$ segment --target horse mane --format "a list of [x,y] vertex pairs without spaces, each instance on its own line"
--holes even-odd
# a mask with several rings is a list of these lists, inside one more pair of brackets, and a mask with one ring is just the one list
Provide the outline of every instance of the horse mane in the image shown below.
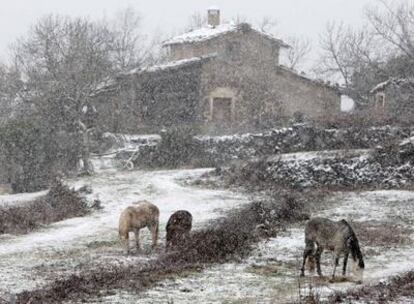
[[358,239],[353,229],[349,223],[345,220],[343,218],[340,222],[345,225],[348,229],[349,234],[347,238],[347,242],[353,259],[355,262],[358,258],[359,267],[364,269],[364,263],[362,254],[360,248]]

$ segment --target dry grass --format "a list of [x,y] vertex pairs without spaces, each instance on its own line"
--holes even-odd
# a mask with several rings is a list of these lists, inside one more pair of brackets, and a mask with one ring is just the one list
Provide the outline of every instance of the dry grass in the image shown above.
[[379,283],[372,286],[368,286],[345,292],[338,292],[329,297],[328,302],[329,304],[340,303],[352,303],[356,301],[360,303],[388,303],[400,297],[414,298],[414,271],[411,271],[403,275],[393,277],[388,283]]
[[220,263],[234,259],[238,260],[243,256],[249,253],[254,243],[260,239],[256,229],[257,225],[264,225],[271,234],[277,233],[277,228],[289,222],[299,221],[303,219],[304,202],[311,200],[312,195],[301,193],[287,196],[274,194],[274,199],[264,202],[256,202],[237,210],[233,210],[226,217],[211,224],[209,228],[193,232],[188,240],[183,245],[182,250],[160,255],[159,259],[132,267],[103,265],[97,268],[88,270],[81,270],[80,274],[72,275],[67,278],[57,280],[48,286],[34,291],[26,292],[17,295],[17,303],[57,303],[63,300],[82,299],[92,296],[99,296],[116,289],[128,290],[132,292],[139,292],[150,287],[156,282],[176,275],[186,271],[198,270],[211,263]]
[[8,233],[11,234],[18,234],[27,233],[39,227],[68,218],[82,216],[88,213],[89,209],[85,201],[78,193],[59,182],[56,182],[45,196],[38,198],[33,201],[22,204],[7,206],[0,209],[0,234]]
[[388,248],[392,247],[408,245],[412,244],[414,240],[412,238],[414,231],[413,227],[406,227],[388,222],[354,222],[352,224],[361,242],[366,246],[371,246]]

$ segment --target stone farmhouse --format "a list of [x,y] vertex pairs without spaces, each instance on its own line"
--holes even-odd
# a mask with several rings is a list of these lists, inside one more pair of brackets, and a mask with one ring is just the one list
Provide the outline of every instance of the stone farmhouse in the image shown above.
[[314,81],[279,64],[280,51],[290,47],[281,40],[246,23],[238,24],[220,24],[220,10],[212,8],[208,10],[208,23],[205,27],[182,34],[162,43],[168,60],[164,64],[132,70],[119,76],[106,87],[105,92],[113,92],[99,95],[96,106],[101,117],[100,122],[107,131],[126,131],[131,132],[147,127],[159,128],[174,125],[187,124],[200,126],[206,131],[219,128],[230,128],[236,130],[243,128],[281,125],[296,114],[317,120],[340,112],[340,95],[338,89],[321,82]]

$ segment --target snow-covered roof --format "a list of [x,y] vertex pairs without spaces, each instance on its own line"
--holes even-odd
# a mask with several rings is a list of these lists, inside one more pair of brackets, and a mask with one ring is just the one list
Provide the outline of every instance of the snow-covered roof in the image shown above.
[[398,86],[406,84],[410,84],[414,85],[414,79],[412,78],[391,78],[387,80],[378,84],[371,89],[369,93],[374,94],[385,89],[385,88],[391,84],[398,85]]
[[123,74],[123,75],[127,75],[138,74],[145,72],[153,72],[166,70],[174,68],[177,68],[193,64],[216,56],[216,54],[211,54],[207,56],[198,57],[194,57],[180,60],[172,61],[162,64],[145,67],[141,68],[137,68],[129,71]]
[[[163,46],[173,45],[176,44],[193,43],[205,41],[224,35],[230,33],[236,32],[240,30],[243,24],[226,23],[228,24],[221,24],[215,27],[207,25],[202,28],[185,33],[174,37],[164,42]],[[259,29],[247,24],[251,29],[252,31],[256,32],[266,38],[274,41],[280,44],[281,47],[289,47],[286,43],[270,34]]]
[[200,57],[196,57],[174,61],[172,61],[162,64],[149,66],[140,68],[136,68],[125,72],[120,73],[113,78],[108,79],[99,84],[97,89],[95,93],[90,96],[93,97],[105,92],[109,92],[115,88],[117,84],[117,79],[126,76],[135,75],[143,73],[148,72],[164,71],[170,69],[179,68],[196,63],[201,62],[210,58],[216,57],[215,53]]
[[284,71],[291,73],[291,75],[292,75],[298,78],[309,82],[317,85],[326,87],[337,91],[337,92],[341,91],[339,90],[339,86],[338,84],[334,84],[328,81],[327,82],[322,80],[323,79],[315,79],[310,77],[303,73],[299,73],[295,70],[282,65],[279,65],[279,68]]
[[208,11],[213,10],[220,10],[220,8],[218,6],[214,5],[207,8]]
[[373,94],[384,89],[385,89],[385,87],[389,84],[391,80],[389,78],[389,80],[379,83],[370,90],[370,93]]

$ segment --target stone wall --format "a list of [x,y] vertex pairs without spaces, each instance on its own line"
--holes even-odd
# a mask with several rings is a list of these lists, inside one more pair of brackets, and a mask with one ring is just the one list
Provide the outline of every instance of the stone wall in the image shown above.
[[246,159],[279,153],[287,153],[305,151],[336,150],[337,149],[367,149],[389,144],[401,140],[410,136],[414,129],[410,128],[386,127],[362,129],[323,129],[301,124],[289,128],[275,129],[264,133],[223,136],[204,136],[198,137],[204,149],[215,164],[224,164],[236,160]]
[[[380,146],[385,147],[410,136],[413,132],[411,128],[399,128],[389,127],[362,129],[321,129],[304,125],[297,125],[291,128],[277,129],[262,133],[224,136],[197,136],[191,141],[186,141],[186,145],[179,149],[197,151],[191,159],[187,161],[187,165],[205,167],[228,165],[235,161],[251,159],[264,156],[296,152],[346,149],[350,150],[361,149],[371,149]],[[144,144],[134,150],[118,155],[122,159],[129,159],[134,152],[134,162],[136,167],[158,167],[157,159],[165,159],[168,153],[159,150],[160,142],[156,141],[149,145]]]
[[227,61],[236,62],[243,62],[250,61],[254,58],[260,57],[262,61],[275,66],[279,65],[279,52],[280,46],[275,42],[269,39],[264,38],[262,35],[246,27],[245,30],[241,30],[230,32],[224,35],[218,36],[204,41],[200,41],[196,43],[188,43],[174,44],[170,46],[169,60],[171,61],[180,60],[188,58],[206,56],[212,54],[216,54],[221,58]]
[[[382,162],[383,157],[378,157],[376,150],[359,150],[353,151],[338,150],[332,151],[287,154],[280,156],[276,156],[252,160],[223,169],[219,172],[227,183],[240,185],[247,184],[254,187],[279,186],[294,188],[332,188],[336,189],[375,188],[400,188],[411,186],[414,176],[414,168],[409,161],[404,162],[397,158],[390,162]],[[389,153],[387,157],[394,158]]]
[[286,68],[280,67],[275,71],[273,81],[275,85],[275,91],[279,93],[282,105],[282,110],[286,116],[291,117],[296,113],[301,113],[311,119],[322,119],[340,113],[340,97],[338,91],[322,83],[319,83],[302,76]]

